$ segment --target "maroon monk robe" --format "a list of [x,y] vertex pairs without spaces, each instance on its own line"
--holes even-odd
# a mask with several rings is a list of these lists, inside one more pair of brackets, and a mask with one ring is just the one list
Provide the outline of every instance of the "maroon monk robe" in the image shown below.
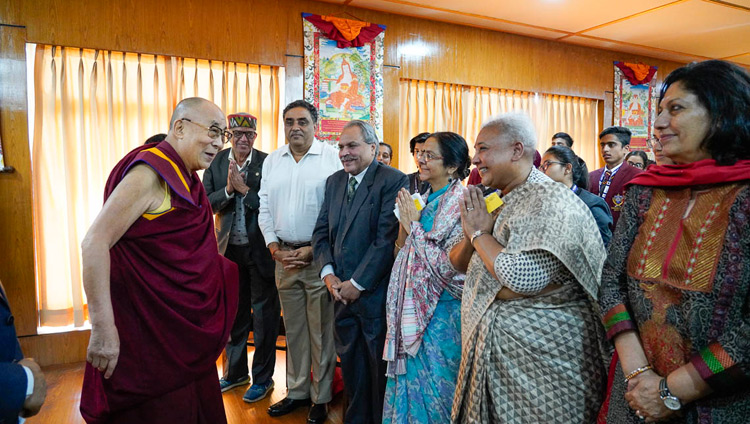
[[236,265],[219,254],[215,237],[211,208],[202,184],[196,173],[189,174],[179,156],[168,142],[136,148],[118,163],[110,175],[105,190],[105,201],[132,166],[141,163],[151,166],[168,185],[171,191],[171,210],[158,215],[143,214],[111,249],[110,289],[115,322],[120,340],[120,352],[117,366],[110,379],[104,379],[102,373],[87,363],[81,398],[81,413],[88,423],[139,422],[226,423],[215,364],[225,345],[236,313],[238,297],[238,274]]

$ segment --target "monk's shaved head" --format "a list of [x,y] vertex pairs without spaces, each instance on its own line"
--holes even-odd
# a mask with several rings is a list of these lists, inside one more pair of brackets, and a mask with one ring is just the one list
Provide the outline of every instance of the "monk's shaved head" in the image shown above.
[[225,116],[219,107],[212,102],[202,98],[193,97],[184,99],[178,103],[173,112],[170,122],[170,127],[166,140],[175,150],[182,160],[189,172],[207,168],[215,156],[224,146],[227,123]]
[[[173,112],[170,122],[170,131],[174,128],[174,123],[180,119],[184,118],[191,114],[205,114],[207,113],[215,117],[217,112],[223,116],[223,114],[219,108],[213,103],[205,99],[198,97],[192,97],[184,99],[178,103]],[[224,128],[225,124],[221,125],[218,121],[213,123],[219,124],[220,127]]]

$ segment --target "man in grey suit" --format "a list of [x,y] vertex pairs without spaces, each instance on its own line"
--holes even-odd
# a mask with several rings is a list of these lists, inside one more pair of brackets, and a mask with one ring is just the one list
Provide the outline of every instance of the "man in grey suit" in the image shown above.
[[345,391],[350,401],[345,416],[345,423],[381,423],[385,388],[385,363],[382,359],[386,327],[385,304],[388,283],[394,258],[394,245],[398,232],[398,222],[393,211],[398,190],[408,187],[408,178],[401,172],[374,160],[378,150],[378,139],[372,127],[363,121],[351,121],[343,128],[339,143],[339,156],[344,169],[333,174],[326,180],[325,197],[313,234],[314,260],[331,295],[335,300],[335,339],[337,353],[341,360]]
[[219,152],[203,175],[203,182],[212,208],[216,216],[216,233],[220,253],[237,264],[240,272],[239,305],[229,341],[226,347],[226,359],[223,377],[220,381],[222,392],[249,383],[248,370],[247,343],[249,332],[252,327],[255,348],[252,367],[252,385],[246,392],[242,400],[249,403],[255,402],[265,397],[272,388],[276,354],[275,349],[280,320],[280,305],[274,277],[275,264],[267,248],[258,225],[259,195],[262,167],[267,154],[252,148],[257,135],[257,119],[250,114],[239,113],[228,116],[232,147]]

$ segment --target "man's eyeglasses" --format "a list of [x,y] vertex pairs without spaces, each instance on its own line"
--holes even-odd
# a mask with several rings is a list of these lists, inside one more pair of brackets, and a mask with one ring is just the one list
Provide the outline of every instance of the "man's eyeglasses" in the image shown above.
[[233,137],[235,140],[239,140],[243,139],[243,137],[247,139],[248,140],[254,140],[257,136],[257,132],[253,131],[240,131],[234,130],[236,131],[232,131]]
[[428,162],[439,159],[443,159],[443,157],[442,156],[438,156],[431,152],[422,150],[420,151],[415,151],[415,157],[416,155],[417,159],[422,158],[426,162]]
[[563,166],[567,165],[567,164],[557,161],[546,161],[540,165],[538,169],[543,172],[546,172],[550,165],[554,164],[558,164]]
[[204,129],[208,131],[208,136],[213,139],[220,138],[225,145],[232,137],[232,133],[215,125],[208,127],[197,123],[187,118],[181,118],[180,120],[189,122]]

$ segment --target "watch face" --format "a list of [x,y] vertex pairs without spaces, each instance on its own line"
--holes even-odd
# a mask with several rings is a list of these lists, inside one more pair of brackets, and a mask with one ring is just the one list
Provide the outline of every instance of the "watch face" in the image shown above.
[[663,401],[665,405],[665,406],[671,410],[678,410],[681,408],[681,404],[678,398],[677,398],[673,396],[668,396],[664,398],[663,397]]

